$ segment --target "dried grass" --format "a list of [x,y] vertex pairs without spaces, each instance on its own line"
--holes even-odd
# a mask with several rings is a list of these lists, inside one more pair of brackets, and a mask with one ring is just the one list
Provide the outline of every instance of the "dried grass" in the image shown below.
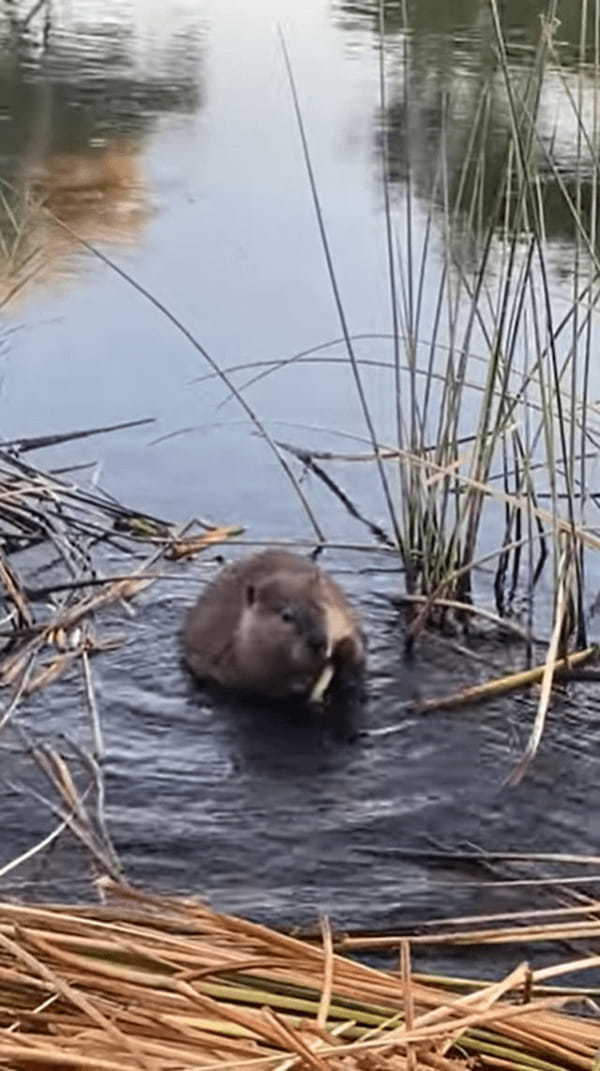
[[[69,480],[66,474],[49,472],[24,461],[26,451],[131,426],[118,426],[26,439],[0,445],[0,585],[4,594],[6,613],[0,632],[6,641],[0,655],[0,685],[13,689],[11,698],[0,716],[0,730],[10,721],[20,700],[57,680],[67,670],[80,661],[93,726],[96,755],[101,753],[101,734],[95,702],[90,655],[118,647],[124,636],[96,634],[95,621],[97,611],[128,602],[158,578],[156,570],[161,559],[175,563],[189,558],[217,542],[221,543],[242,531],[238,528],[220,528],[198,520],[181,527],[125,508],[94,486],[85,487]],[[50,574],[45,587],[33,588],[27,579],[32,567],[31,557],[20,567],[19,551],[35,551],[35,571]],[[103,548],[109,548],[113,557],[118,554],[122,566],[114,577],[103,575]],[[146,559],[140,558],[145,544],[148,548]],[[190,531],[195,524],[201,531]]]
[[[59,1069],[178,1071],[255,1068],[378,1071],[460,1070],[472,1067],[475,1053],[480,1067],[508,1067],[546,1071],[593,1071],[600,1042],[600,1021],[566,1014],[566,996],[545,994],[522,1002],[548,970],[531,973],[523,963],[498,983],[483,983],[465,996],[421,980],[412,973],[409,939],[403,939],[401,971],[381,971],[334,953],[327,924],[323,926],[323,945],[311,944],[242,919],[216,913],[196,900],[152,897],[106,879],[102,883],[109,905],[83,908],[0,903],[0,1066],[23,1069]],[[594,961],[586,959],[554,968],[553,975],[587,969]]]

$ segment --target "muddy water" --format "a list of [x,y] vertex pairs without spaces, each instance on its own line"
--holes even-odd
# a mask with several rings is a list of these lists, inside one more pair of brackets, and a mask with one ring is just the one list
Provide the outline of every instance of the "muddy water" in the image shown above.
[[[397,574],[366,571],[364,558],[338,552],[327,558],[364,613],[371,646],[369,700],[365,710],[309,720],[210,700],[197,690],[181,667],[176,631],[204,573],[198,565],[147,592],[127,627],[128,645],[95,663],[106,746],[106,812],[117,849],[130,876],[155,888],[195,890],[219,906],[278,923],[309,923],[323,910],[343,925],[391,927],[426,916],[519,906],[542,894],[479,886],[490,874],[477,867],[443,867],[393,854],[403,847],[594,852],[597,830],[600,696],[593,685],[572,687],[554,706],[540,755],[524,784],[512,789],[504,784],[526,741],[534,706],[520,696],[482,709],[417,718],[401,713],[404,698],[450,692],[522,657],[518,649],[470,640],[472,654],[457,651],[456,641],[432,636],[409,663],[402,654],[402,623],[388,596],[401,582]],[[367,3],[213,2],[131,3],[110,14],[92,1],[43,9],[26,29],[4,17],[0,74],[0,158],[2,171],[18,189],[34,188],[79,235],[103,250],[180,316],[222,367],[286,357],[339,336],[302,164],[275,25],[282,23],[292,56],[342,292],[355,331],[370,336],[389,332],[378,147],[376,5]],[[186,340],[121,279],[50,224],[24,240],[37,275],[4,312],[0,425],[3,436],[35,434],[152,416],[157,425],[44,455],[44,463],[101,459],[101,482],[128,504],[174,520],[198,514],[226,523],[244,522],[251,537],[310,536],[310,524],[264,445],[212,380],[192,383],[207,367]],[[414,5],[413,77],[421,80],[422,122],[414,127],[423,180],[430,169],[441,91],[450,84],[463,89],[464,115],[456,130],[456,157],[467,133],[489,32],[482,4],[465,2],[450,19],[448,4]],[[339,445],[340,438],[319,429],[365,435],[348,371],[329,364],[296,366],[249,389],[248,398],[284,439]],[[53,818],[22,789],[45,791],[15,735],[0,741],[4,830],[0,866],[49,831]],[[23,723],[39,739],[90,743],[80,680],[74,678],[48,690],[22,713]],[[67,842],[3,883],[5,892],[77,896],[86,886],[85,862]],[[365,535],[310,481],[310,498],[329,536],[364,541]],[[391,428],[389,372],[373,370],[367,389],[379,429]],[[535,39],[535,5],[505,5],[515,48]],[[372,480],[339,466],[366,512],[385,522],[385,512]],[[389,357],[389,342],[368,337],[359,344],[364,358]],[[391,179],[403,199],[402,145],[391,160]],[[400,122],[392,62],[389,124]],[[388,736],[364,736],[362,732],[401,722],[400,731]],[[560,261],[561,218],[552,241]],[[416,199],[416,232],[426,214]],[[398,26],[390,25],[390,43],[399,42]]]

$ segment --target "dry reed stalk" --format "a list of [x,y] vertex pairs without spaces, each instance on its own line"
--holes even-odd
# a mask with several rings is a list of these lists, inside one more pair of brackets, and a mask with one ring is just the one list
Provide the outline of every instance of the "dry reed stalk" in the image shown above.
[[541,679],[540,695],[536,714],[530,737],[522,757],[509,778],[509,783],[514,786],[521,781],[538,750],[544,727],[546,715],[550,702],[552,687],[557,665],[557,657],[562,640],[572,584],[573,560],[568,541],[562,538],[563,550],[559,567],[553,630]]
[[0,552],[0,581],[4,586],[7,596],[14,604],[17,609],[23,623],[27,626],[31,626],[32,622],[31,610],[25,596],[21,582],[15,572],[7,561],[3,552]]
[[198,536],[179,539],[173,542],[165,554],[166,559],[175,561],[191,557],[212,545],[228,541],[242,534],[244,529],[238,526],[226,526],[209,530]]
[[[517,623],[501,616],[483,607],[453,599],[437,597],[432,602],[432,607],[442,607],[455,610],[461,615],[475,616],[494,624],[503,632],[508,632],[527,642],[532,639],[528,631]],[[423,604],[429,601],[428,596],[404,593],[400,594],[394,593],[394,601],[399,604],[416,605]],[[471,656],[474,652],[468,651]]]
[[[404,1020],[408,1033],[413,1030],[415,1021],[414,1012],[414,995],[412,989],[411,964],[410,942],[403,939],[400,949],[400,971],[404,994]],[[417,1071],[417,1055],[415,1050],[410,1044],[407,1049],[407,1065],[408,1071]]]
[[325,956],[323,980],[321,996],[317,1018],[317,1026],[322,1030],[325,1028],[330,1010],[334,973],[334,960],[333,943],[331,929],[328,918],[323,917],[321,921],[321,927],[323,943],[323,948]]
[[552,677],[568,671],[577,666],[581,666],[598,655],[598,646],[593,646],[581,651],[574,652],[567,657],[525,670],[470,687],[453,694],[421,701],[414,705],[415,712],[426,713],[434,710],[452,708],[483,701],[536,683],[551,671],[551,676],[547,677],[551,684]]
[[[33,956],[22,947],[22,934],[17,929],[15,935],[16,941],[0,933],[0,945],[19,962],[35,975],[39,975],[43,980],[49,983],[59,996],[72,1003],[90,1019],[101,1027],[120,1048],[122,1046],[132,1054],[137,1064],[148,1071],[159,1071],[153,1061],[149,1061],[134,1039],[124,1034],[114,1026],[113,1022],[100,1013],[92,1001],[79,992],[36,957]],[[42,941],[42,952],[44,947]]]
[[[108,833],[103,811],[104,788],[100,771],[95,760],[76,745],[77,752],[92,775],[92,782],[82,794],[78,791],[66,761],[54,749],[47,745],[33,743],[21,725],[17,727],[17,732],[27,752],[46,777],[53,791],[57,794],[63,805],[57,805],[37,792],[31,791],[35,798],[61,819],[62,824],[72,832],[85,848],[101,874],[109,874],[119,880],[121,876],[121,867]],[[95,822],[90,815],[85,800],[93,788],[96,793],[96,811]]]
[[[516,928],[502,927],[474,930],[459,930],[433,934],[419,934],[411,937],[411,944],[416,945],[486,945],[516,943],[526,943],[594,938],[600,936],[600,921],[591,921],[587,923],[567,923],[560,925],[525,926]],[[345,937],[336,942],[336,947],[342,951],[398,949],[405,935],[387,936],[364,936],[357,937]],[[590,967],[600,965],[600,958],[595,964],[595,957],[590,957],[587,961]]]
[[[0,685],[11,687],[14,694],[7,708],[0,715],[0,728],[8,724],[22,698],[53,683],[81,658],[96,753],[102,754],[101,724],[94,697],[88,656],[115,648],[122,640],[115,637],[96,638],[89,624],[97,611],[132,598],[157,579],[151,567],[162,557],[188,558],[216,542],[223,542],[240,533],[240,528],[211,526],[199,521],[204,531],[198,536],[188,535],[189,524],[179,529],[166,522],[128,510],[102,494],[69,482],[65,477],[38,469],[23,460],[21,454],[26,450],[114,430],[127,424],[0,444],[0,527],[5,546],[21,549],[41,546],[49,564],[59,564],[66,575],[44,589],[31,589],[3,552],[0,556],[0,583],[11,611],[8,620],[12,631],[4,633],[12,641],[0,656]],[[124,557],[130,555],[132,546],[145,542],[153,548],[149,560],[132,568],[130,560],[115,579],[98,577],[93,552],[99,541],[114,545]],[[33,615],[31,599],[46,599],[55,592],[61,595],[41,621]],[[52,658],[44,658],[46,648],[52,649]],[[82,589],[80,597],[74,599],[74,591]],[[12,447],[9,454],[3,447]]]
[[[114,1071],[145,1067],[165,1071],[259,1068],[374,1071],[425,1071],[467,1071],[469,1054],[501,1051],[526,1071],[550,1065],[564,1071],[593,1071],[594,1054],[600,1045],[600,1024],[555,1011],[567,999],[556,993],[524,1005],[512,1002],[522,989],[528,969],[523,964],[497,983],[487,983],[465,996],[419,980],[410,971],[409,944],[405,938],[402,973],[389,973],[337,955],[325,925],[321,948],[244,920],[218,914],[195,901],[143,896],[138,890],[105,880],[110,906],[83,909],[21,904],[0,904],[0,1064],[21,1068],[69,1068]],[[556,968],[556,972],[589,969],[590,958]]]

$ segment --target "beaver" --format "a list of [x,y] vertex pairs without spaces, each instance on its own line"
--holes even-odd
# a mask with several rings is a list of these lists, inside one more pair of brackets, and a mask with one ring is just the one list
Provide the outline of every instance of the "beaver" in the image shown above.
[[360,680],[365,661],[365,643],[356,615],[338,584],[310,560],[289,551],[271,549],[256,554],[226,567],[204,590],[187,616],[183,636],[186,662],[197,677],[235,690],[274,699],[319,700],[332,680],[336,687],[346,687]]

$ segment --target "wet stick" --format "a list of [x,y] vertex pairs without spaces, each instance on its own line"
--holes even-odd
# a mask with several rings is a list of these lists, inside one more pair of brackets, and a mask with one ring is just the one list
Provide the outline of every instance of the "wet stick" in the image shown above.
[[[544,663],[531,669],[519,672],[485,682],[450,695],[428,699],[414,705],[417,713],[426,713],[439,709],[446,709],[479,702],[523,688],[542,680],[548,664]],[[553,668],[555,674],[564,673],[591,660],[598,656],[598,647],[594,645],[555,662]]]
[[[404,708],[407,713],[425,714],[444,709],[452,709],[478,703],[536,683],[542,679],[547,667],[546,663],[539,666],[485,682],[452,694],[405,704]],[[553,673],[558,676],[590,661],[598,655],[598,645],[593,645],[582,651],[576,652],[554,663]],[[381,729],[365,730],[362,735],[369,736],[384,736],[405,730],[405,723],[398,723]]]

